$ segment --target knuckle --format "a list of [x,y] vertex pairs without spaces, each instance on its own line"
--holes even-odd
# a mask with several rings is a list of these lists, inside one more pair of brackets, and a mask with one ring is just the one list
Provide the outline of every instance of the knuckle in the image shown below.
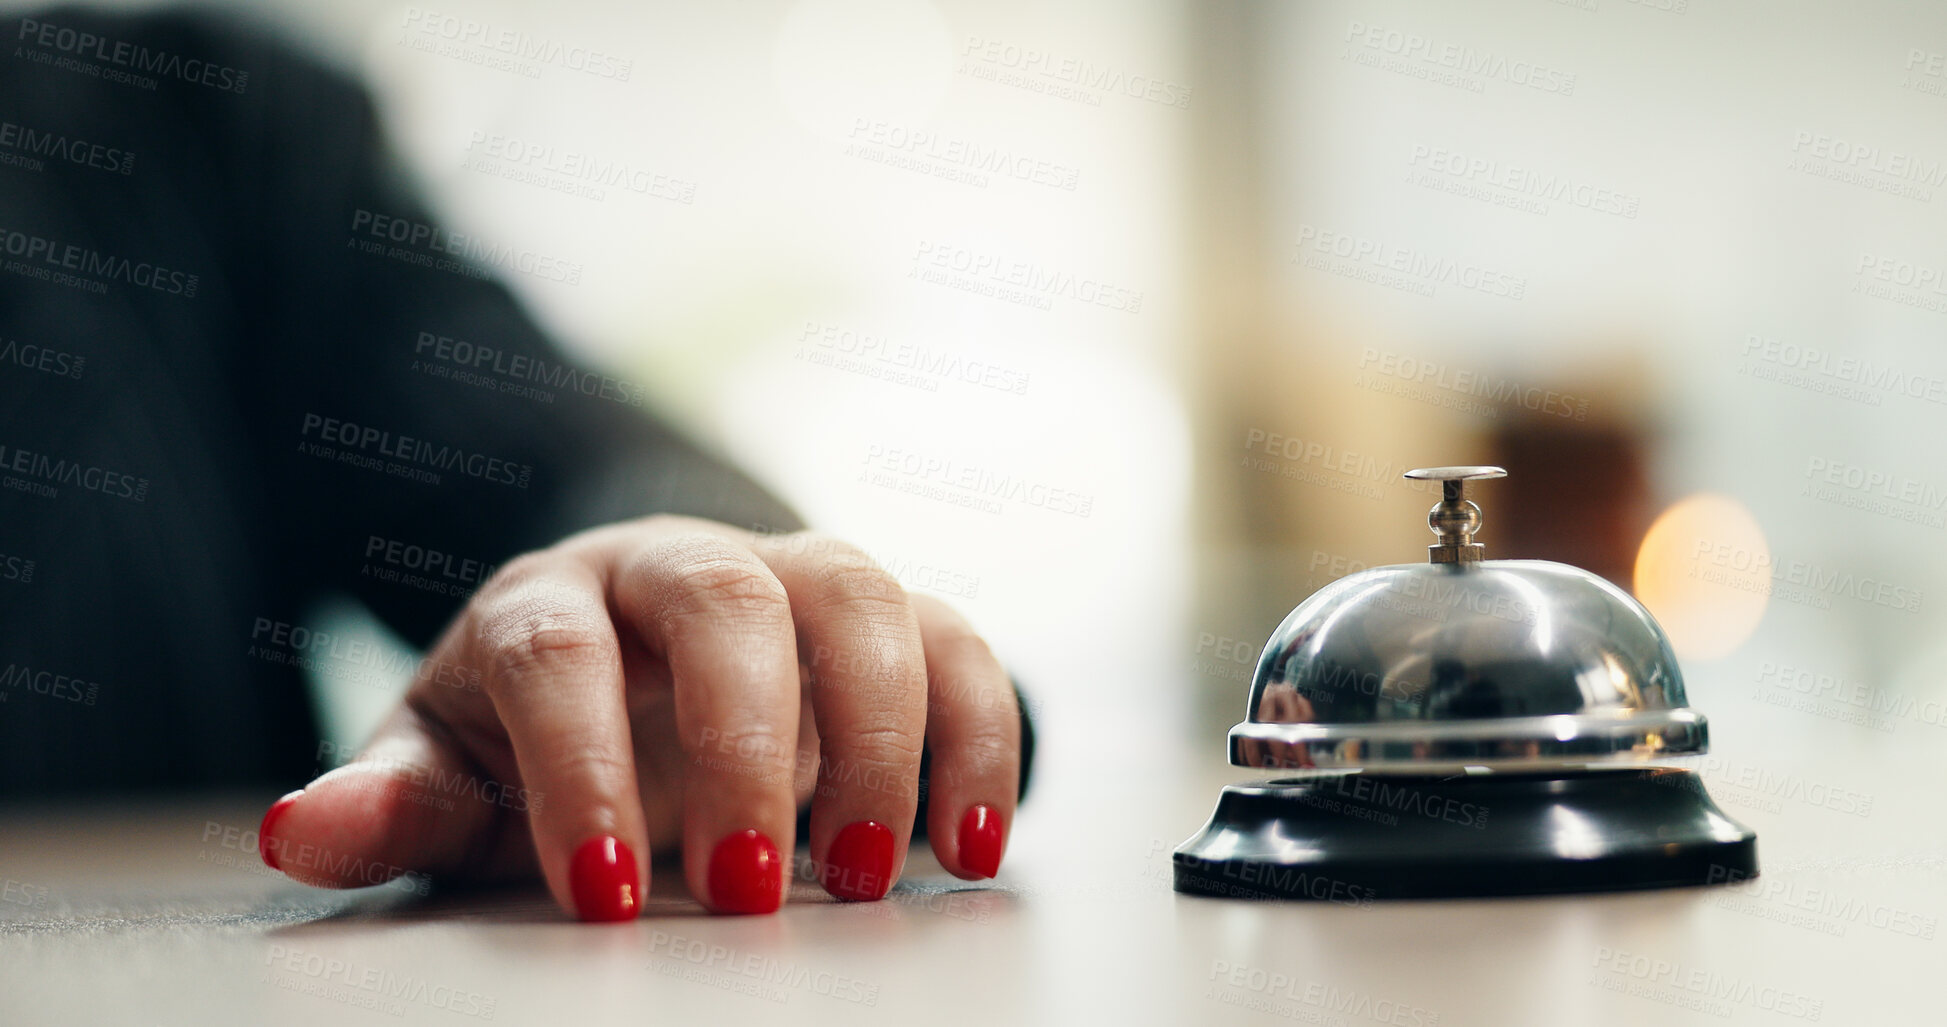
[[[552,754],[545,759],[544,780],[569,781],[617,782],[631,780],[635,775],[635,766],[630,755],[577,744]],[[529,771],[523,777],[536,778],[542,777]]]
[[730,550],[711,548],[685,555],[672,574],[673,586],[664,597],[657,614],[666,629],[696,617],[764,619],[788,614],[788,599],[780,583],[758,561]]
[[923,746],[922,738],[915,732],[889,724],[865,724],[850,728],[832,741],[841,761],[900,770],[917,770]]
[[1010,770],[1017,764],[1019,756],[1019,743],[1010,730],[997,726],[971,731],[955,741],[952,752],[948,754],[957,774],[973,777],[985,777]]
[[913,617],[908,594],[893,576],[862,555],[835,558],[821,566],[816,579],[817,597],[814,603],[822,608],[878,619],[912,622]]
[[557,592],[543,595],[530,590],[506,596],[481,611],[478,634],[487,657],[490,681],[505,685],[519,682],[554,668],[585,667],[609,661],[616,653],[611,633],[601,624],[599,616],[586,609],[583,603]]

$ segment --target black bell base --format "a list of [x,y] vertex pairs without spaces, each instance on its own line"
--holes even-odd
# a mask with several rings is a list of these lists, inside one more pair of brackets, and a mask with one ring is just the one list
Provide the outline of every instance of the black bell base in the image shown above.
[[1544,771],[1466,775],[1326,774],[1225,787],[1209,825],[1174,852],[1174,883],[1178,892],[1225,897],[1330,901],[1358,905],[1385,899],[1555,894],[1692,886],[1745,880],[1758,874],[1756,834],[1723,814],[1691,771],[1660,767],[1647,769]]

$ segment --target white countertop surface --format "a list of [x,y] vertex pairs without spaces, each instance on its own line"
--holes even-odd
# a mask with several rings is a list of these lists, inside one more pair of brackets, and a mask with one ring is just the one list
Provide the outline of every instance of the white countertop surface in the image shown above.
[[[1340,905],[1256,903],[1177,896],[1170,888],[1168,852],[1202,823],[1228,774],[1215,741],[1196,747],[1185,729],[1130,715],[1117,730],[1090,732],[1057,704],[1045,715],[1043,755],[1001,878],[982,887],[953,879],[917,853],[902,884],[885,903],[840,906],[802,882],[778,917],[718,918],[700,914],[673,873],[659,875],[646,916],[627,926],[568,923],[538,890],[418,897],[395,885],[352,894],[315,891],[274,876],[240,840],[262,811],[256,800],[7,812],[0,819],[0,965],[7,1024],[418,1023],[686,1023],[701,1022],[1116,1023],[1287,1022],[1362,1025],[1927,1023],[1942,950],[1938,919],[1947,906],[1947,860],[1940,856],[1932,746],[1908,724],[1860,743],[1876,762],[1826,777],[1767,751],[1764,732],[1738,731],[1703,772],[1721,806],[1759,831],[1764,876],[1744,886],[1588,896]],[[1874,803],[1865,816],[1833,809],[1826,781],[1868,787]]]

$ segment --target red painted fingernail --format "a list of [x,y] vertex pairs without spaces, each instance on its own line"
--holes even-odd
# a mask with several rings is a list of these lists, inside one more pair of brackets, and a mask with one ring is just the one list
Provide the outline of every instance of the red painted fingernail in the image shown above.
[[958,838],[960,861],[964,869],[983,878],[993,878],[998,872],[1004,847],[1005,834],[1000,815],[986,804],[977,804],[968,809],[960,824]]
[[708,879],[712,902],[720,913],[753,914],[774,912],[781,906],[783,894],[783,863],[776,845],[769,837],[753,828],[728,835],[717,844],[711,856]]
[[853,901],[877,901],[890,890],[894,870],[895,840],[890,829],[881,823],[867,820],[847,824],[835,837],[827,854],[822,882],[829,893],[841,899]]
[[585,921],[624,921],[634,919],[638,913],[638,866],[632,850],[613,836],[596,836],[582,843],[571,858],[570,885],[578,916]]
[[258,845],[260,856],[265,864],[273,870],[282,870],[275,851],[281,846],[273,841],[273,834],[276,824],[295,802],[302,793],[301,789],[284,796],[271,805],[260,823]]

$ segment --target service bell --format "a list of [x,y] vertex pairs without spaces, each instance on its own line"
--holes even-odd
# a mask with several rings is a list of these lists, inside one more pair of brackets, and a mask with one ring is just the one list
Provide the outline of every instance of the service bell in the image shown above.
[[1549,561],[1483,559],[1480,508],[1463,496],[1466,482],[1506,476],[1499,467],[1442,467],[1409,471],[1406,478],[1442,481],[1443,498],[1427,516],[1436,538],[1427,563],[1378,567],[1337,580],[1301,603],[1272,634],[1257,663],[1246,717],[1228,735],[1233,765],[1286,772],[1273,780],[1225,787],[1209,825],[1174,853],[1176,890],[1202,894],[1363,902],[1375,898],[1521,894],[1651,888],[1741,880],[1757,874],[1756,835],[1717,809],[1695,774],[1653,761],[1707,752],[1707,720],[1688,706],[1682,677],[1667,638],[1646,608],[1612,583],[1579,568]]

